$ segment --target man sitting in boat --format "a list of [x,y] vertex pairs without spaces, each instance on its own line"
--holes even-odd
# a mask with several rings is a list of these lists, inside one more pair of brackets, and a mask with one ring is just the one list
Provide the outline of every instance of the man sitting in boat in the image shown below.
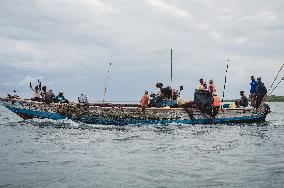
[[54,94],[52,90],[51,89],[45,93],[44,102],[46,102],[48,104],[52,103],[54,100],[55,95]]
[[150,101],[152,101],[150,106],[160,107],[164,107],[168,106],[169,107],[177,107],[177,103],[176,100],[179,95],[178,91],[173,90],[172,88],[168,86],[164,88],[162,83],[157,83],[156,86],[159,90],[158,94],[157,95],[153,94],[149,95],[154,98]]
[[65,98],[63,94],[63,92],[59,92],[59,95],[56,96],[54,100],[56,104],[57,103],[68,103],[70,102],[66,99]]
[[145,91],[145,92],[140,101],[140,104],[143,112],[145,112],[145,110],[149,103],[149,100],[148,91]]
[[88,102],[87,96],[83,94],[81,94],[78,98],[78,102],[80,103],[87,104]]
[[157,83],[156,86],[156,88],[160,89],[160,94],[161,94],[163,98],[169,99],[172,98],[172,91],[170,87],[169,86],[164,88],[163,89],[163,84],[161,83]]
[[237,108],[242,107],[247,107],[248,105],[248,100],[244,93],[244,91],[240,91],[240,93],[241,99],[236,101],[235,104]]
[[13,94],[6,94],[8,95],[8,99],[20,99],[16,92],[16,90],[13,90]]

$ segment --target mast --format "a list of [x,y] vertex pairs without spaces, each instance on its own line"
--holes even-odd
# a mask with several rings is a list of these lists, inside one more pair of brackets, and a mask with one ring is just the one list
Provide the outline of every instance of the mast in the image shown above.
[[103,97],[103,104],[105,102],[105,98],[107,90],[107,86],[109,78],[110,71],[112,63],[110,62],[112,61],[110,61],[107,73],[106,77],[104,90]]

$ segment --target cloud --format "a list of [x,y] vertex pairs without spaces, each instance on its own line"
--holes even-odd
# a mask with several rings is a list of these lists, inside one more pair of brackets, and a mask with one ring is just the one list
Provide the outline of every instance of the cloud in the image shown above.
[[[262,76],[267,86],[271,83],[283,60],[284,26],[284,13],[283,8],[284,2],[280,0],[271,1],[259,0],[245,1],[221,0],[217,2],[208,0],[201,1],[189,0],[145,0],[137,1],[123,0],[119,1],[85,0],[80,1],[74,0],[33,0],[29,1],[19,0],[0,1],[0,22],[1,26],[0,35],[0,95],[18,87],[17,91],[25,95],[29,94],[28,82],[42,76],[44,84],[56,91],[63,90],[68,98],[75,99],[79,93],[87,93],[91,100],[101,100],[108,65],[110,60],[113,64],[111,70],[107,99],[112,100],[134,100],[140,97],[144,90],[155,91],[154,83],[163,81],[164,85],[170,84],[170,48],[174,49],[174,86],[184,85],[185,89],[183,93],[185,98],[192,98],[192,93],[197,86],[199,78],[209,79],[213,78],[217,84],[218,93],[222,91],[226,58],[231,58],[227,96],[231,98],[238,97],[239,90],[248,90],[248,83],[251,74]],[[284,90],[280,87],[275,94],[282,94]]]
[[172,5],[172,4],[165,3],[164,1],[160,0],[150,0],[148,1],[149,5],[150,5],[157,8],[166,13],[171,13],[169,14],[175,15],[182,18],[187,18],[191,16],[191,14],[187,11],[185,10]]
[[73,0],[62,0],[64,1],[68,4],[72,3],[76,4],[80,6],[85,6],[92,7],[97,11],[102,13],[109,12],[113,11],[113,7],[112,7],[107,4],[100,2],[102,1],[96,0],[79,0],[81,1]]
[[4,82],[0,84],[3,86],[7,86],[11,85],[11,83],[7,81],[8,82]]

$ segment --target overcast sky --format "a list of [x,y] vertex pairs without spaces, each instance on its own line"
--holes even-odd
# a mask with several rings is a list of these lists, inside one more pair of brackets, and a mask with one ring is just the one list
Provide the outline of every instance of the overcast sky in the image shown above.
[[[86,93],[91,101],[102,100],[108,65],[112,61],[107,90],[106,100],[139,100],[145,89],[151,92],[156,92],[155,82],[163,82],[165,86],[170,84],[170,48],[174,51],[173,64],[173,86],[183,85],[185,89],[181,95],[187,99],[192,98],[194,90],[198,85],[199,78],[215,80],[220,96],[223,88],[226,61],[229,57],[228,86],[226,92],[226,98],[237,98],[240,90],[244,90],[248,95],[250,75],[261,76],[268,88],[284,61],[284,0],[152,0],[0,0],[0,96],[4,96],[15,88],[22,97],[31,97],[32,93],[28,85],[31,80],[35,86],[37,78],[41,78],[42,82],[57,93],[60,89],[70,100],[75,100],[80,93]],[[280,95],[284,94],[283,84],[274,93]]]

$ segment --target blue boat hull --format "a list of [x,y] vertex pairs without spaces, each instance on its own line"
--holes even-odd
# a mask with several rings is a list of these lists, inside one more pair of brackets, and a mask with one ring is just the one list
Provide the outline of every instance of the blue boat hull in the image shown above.
[[26,119],[31,118],[50,119],[57,120],[66,119],[70,119],[74,121],[89,124],[112,125],[132,125],[155,124],[187,124],[191,125],[198,124],[222,124],[245,123],[257,123],[265,121],[266,115],[262,114],[258,114],[246,116],[231,117],[215,118],[183,119],[153,119],[131,118],[115,118],[99,116],[94,117],[90,116],[70,116],[62,115],[58,113],[50,112],[38,111],[30,109],[18,108],[10,106],[4,106],[11,111]]

